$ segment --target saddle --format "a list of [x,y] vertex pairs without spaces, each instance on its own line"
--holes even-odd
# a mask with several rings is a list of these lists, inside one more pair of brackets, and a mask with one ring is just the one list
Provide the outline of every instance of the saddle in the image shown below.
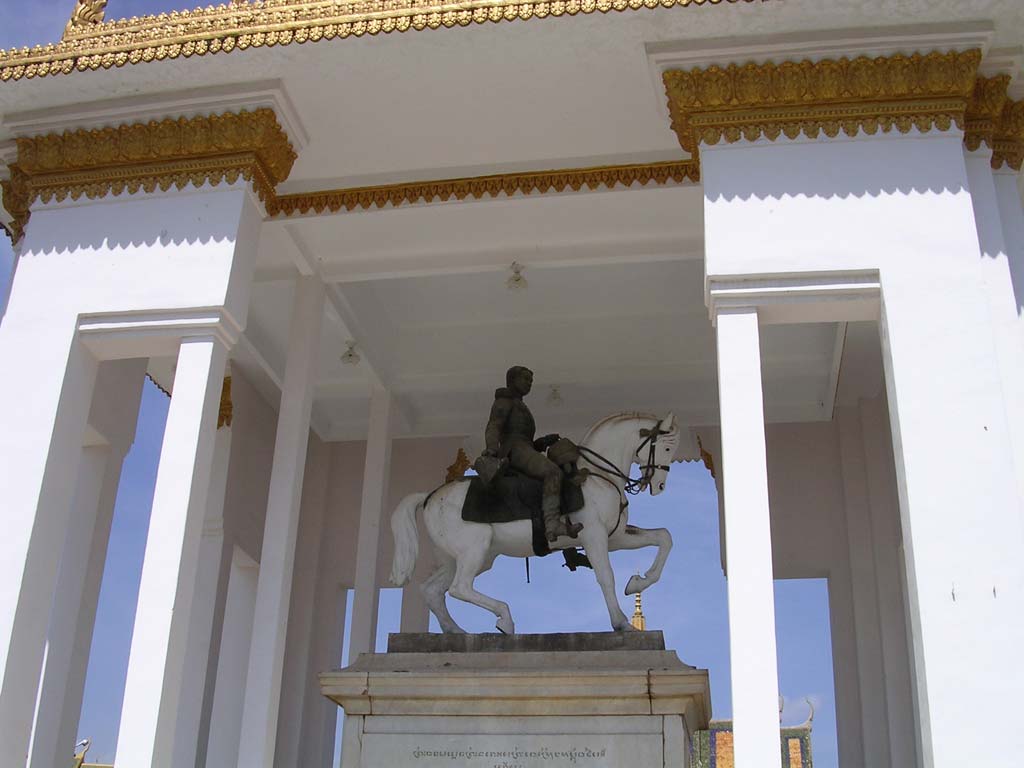
[[[542,510],[543,482],[506,466],[503,472],[494,477],[489,485],[479,477],[467,478],[470,482],[462,511],[464,521],[490,524],[511,522],[519,520],[531,520],[533,531],[532,541],[534,553],[540,557],[552,552],[545,537]],[[563,438],[549,449],[548,456],[561,467],[569,466],[573,471],[565,475],[561,488],[561,514],[569,514],[582,508],[584,504],[581,482],[585,475],[576,470],[575,463],[578,453],[570,441]],[[567,446],[561,443],[568,443],[572,450]]]

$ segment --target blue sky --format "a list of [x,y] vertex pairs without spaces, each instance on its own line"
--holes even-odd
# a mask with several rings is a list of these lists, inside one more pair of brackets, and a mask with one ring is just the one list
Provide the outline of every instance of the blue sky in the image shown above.
[[[674,466],[667,491],[657,498],[638,496],[631,505],[631,522],[644,527],[668,527],[676,542],[661,582],[644,594],[644,609],[650,629],[664,629],[667,643],[687,663],[710,670],[714,717],[731,716],[726,585],[720,565],[717,501],[713,482],[700,464]],[[90,760],[113,761],[152,493],[169,400],[147,382],[143,397],[136,441],[127,458],[119,492],[102,588],[79,735],[94,740]],[[837,754],[827,589],[824,579],[776,582],[780,690],[788,702],[782,718],[785,724],[803,723],[808,711],[805,697],[815,702],[814,755],[817,768],[836,768]],[[519,632],[606,630],[608,618],[602,599],[590,571],[567,572],[557,557],[531,560],[532,584],[526,584],[523,561],[503,558],[477,582],[481,590],[510,602]],[[74,0],[0,0],[0,18],[17,21],[0,25],[0,49],[58,40]],[[109,0],[107,18],[155,13],[185,7],[175,0]],[[629,575],[650,565],[654,550],[612,554],[620,591]],[[450,600],[453,616],[470,631],[493,631],[493,617],[479,609]],[[398,627],[399,590],[382,591],[379,642]],[[6,295],[13,258],[8,239],[0,237],[0,296]],[[624,609],[632,614],[632,598],[620,598]]]

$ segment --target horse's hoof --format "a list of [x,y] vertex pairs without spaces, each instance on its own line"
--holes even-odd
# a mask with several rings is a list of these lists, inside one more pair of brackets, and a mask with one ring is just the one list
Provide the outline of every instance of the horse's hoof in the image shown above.
[[510,635],[515,634],[515,629],[513,620],[510,618],[503,618],[498,620],[496,627],[501,633]]
[[641,577],[637,575],[634,575],[630,577],[625,589],[625,595],[629,595],[641,592],[647,585],[645,577]]
[[621,632],[630,632],[637,631],[635,627],[627,621],[627,622],[623,624],[616,627],[613,627],[614,631]]

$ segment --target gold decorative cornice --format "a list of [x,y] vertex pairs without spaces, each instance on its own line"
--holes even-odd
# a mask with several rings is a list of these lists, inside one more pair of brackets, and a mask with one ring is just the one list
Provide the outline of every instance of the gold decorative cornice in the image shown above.
[[219,407],[217,428],[230,427],[232,423],[233,413],[233,405],[231,397],[231,376],[226,376],[223,381]]
[[349,211],[423,202],[474,199],[519,193],[527,195],[598,189],[602,187],[611,189],[617,186],[645,185],[651,182],[662,185],[672,182],[699,182],[699,168],[696,162],[688,160],[655,163],[568,169],[493,175],[342,189],[280,196],[268,204],[268,215],[290,216],[298,214]]
[[28,216],[28,207],[35,201],[93,198],[128,192],[182,189],[187,185],[234,183],[240,178],[250,182],[266,205],[274,200],[274,187],[288,177],[297,155],[271,109],[261,108],[254,111],[136,123],[113,128],[82,130],[17,139],[17,161],[11,167],[11,180],[3,185],[5,206],[15,219],[14,239],[19,238]]
[[[240,2],[102,23],[70,23],[64,37],[58,44],[0,51],[0,82],[117,67],[126,65],[243,50],[413,30],[465,27],[475,24],[665,7],[758,1],[748,0],[353,0],[263,0],[259,2]],[[89,10],[100,4],[93,0],[79,0]]]
[[1016,171],[1020,171],[1024,162],[1024,100],[1018,101],[1008,101],[1004,105],[997,125],[993,134],[992,144],[993,154],[991,165],[993,169],[998,169],[1005,165]]
[[962,52],[936,53],[867,58],[738,65],[666,71],[663,76],[673,127],[683,148],[695,156],[700,145],[768,138],[827,135],[887,132],[895,129],[904,134],[913,128],[947,130],[954,125],[962,128],[967,102],[972,94],[981,57],[980,50]]
[[1007,90],[1011,79],[1009,75],[1000,75],[990,78],[978,76],[966,107],[964,128],[965,132],[964,142],[969,151],[976,151],[984,144],[991,148],[993,137],[1007,99]]

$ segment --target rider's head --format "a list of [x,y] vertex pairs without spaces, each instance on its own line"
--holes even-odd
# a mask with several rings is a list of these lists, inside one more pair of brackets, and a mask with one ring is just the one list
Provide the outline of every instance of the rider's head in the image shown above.
[[533,372],[529,369],[523,366],[514,366],[506,372],[506,384],[508,388],[517,392],[520,396],[524,396],[531,391],[533,380]]

